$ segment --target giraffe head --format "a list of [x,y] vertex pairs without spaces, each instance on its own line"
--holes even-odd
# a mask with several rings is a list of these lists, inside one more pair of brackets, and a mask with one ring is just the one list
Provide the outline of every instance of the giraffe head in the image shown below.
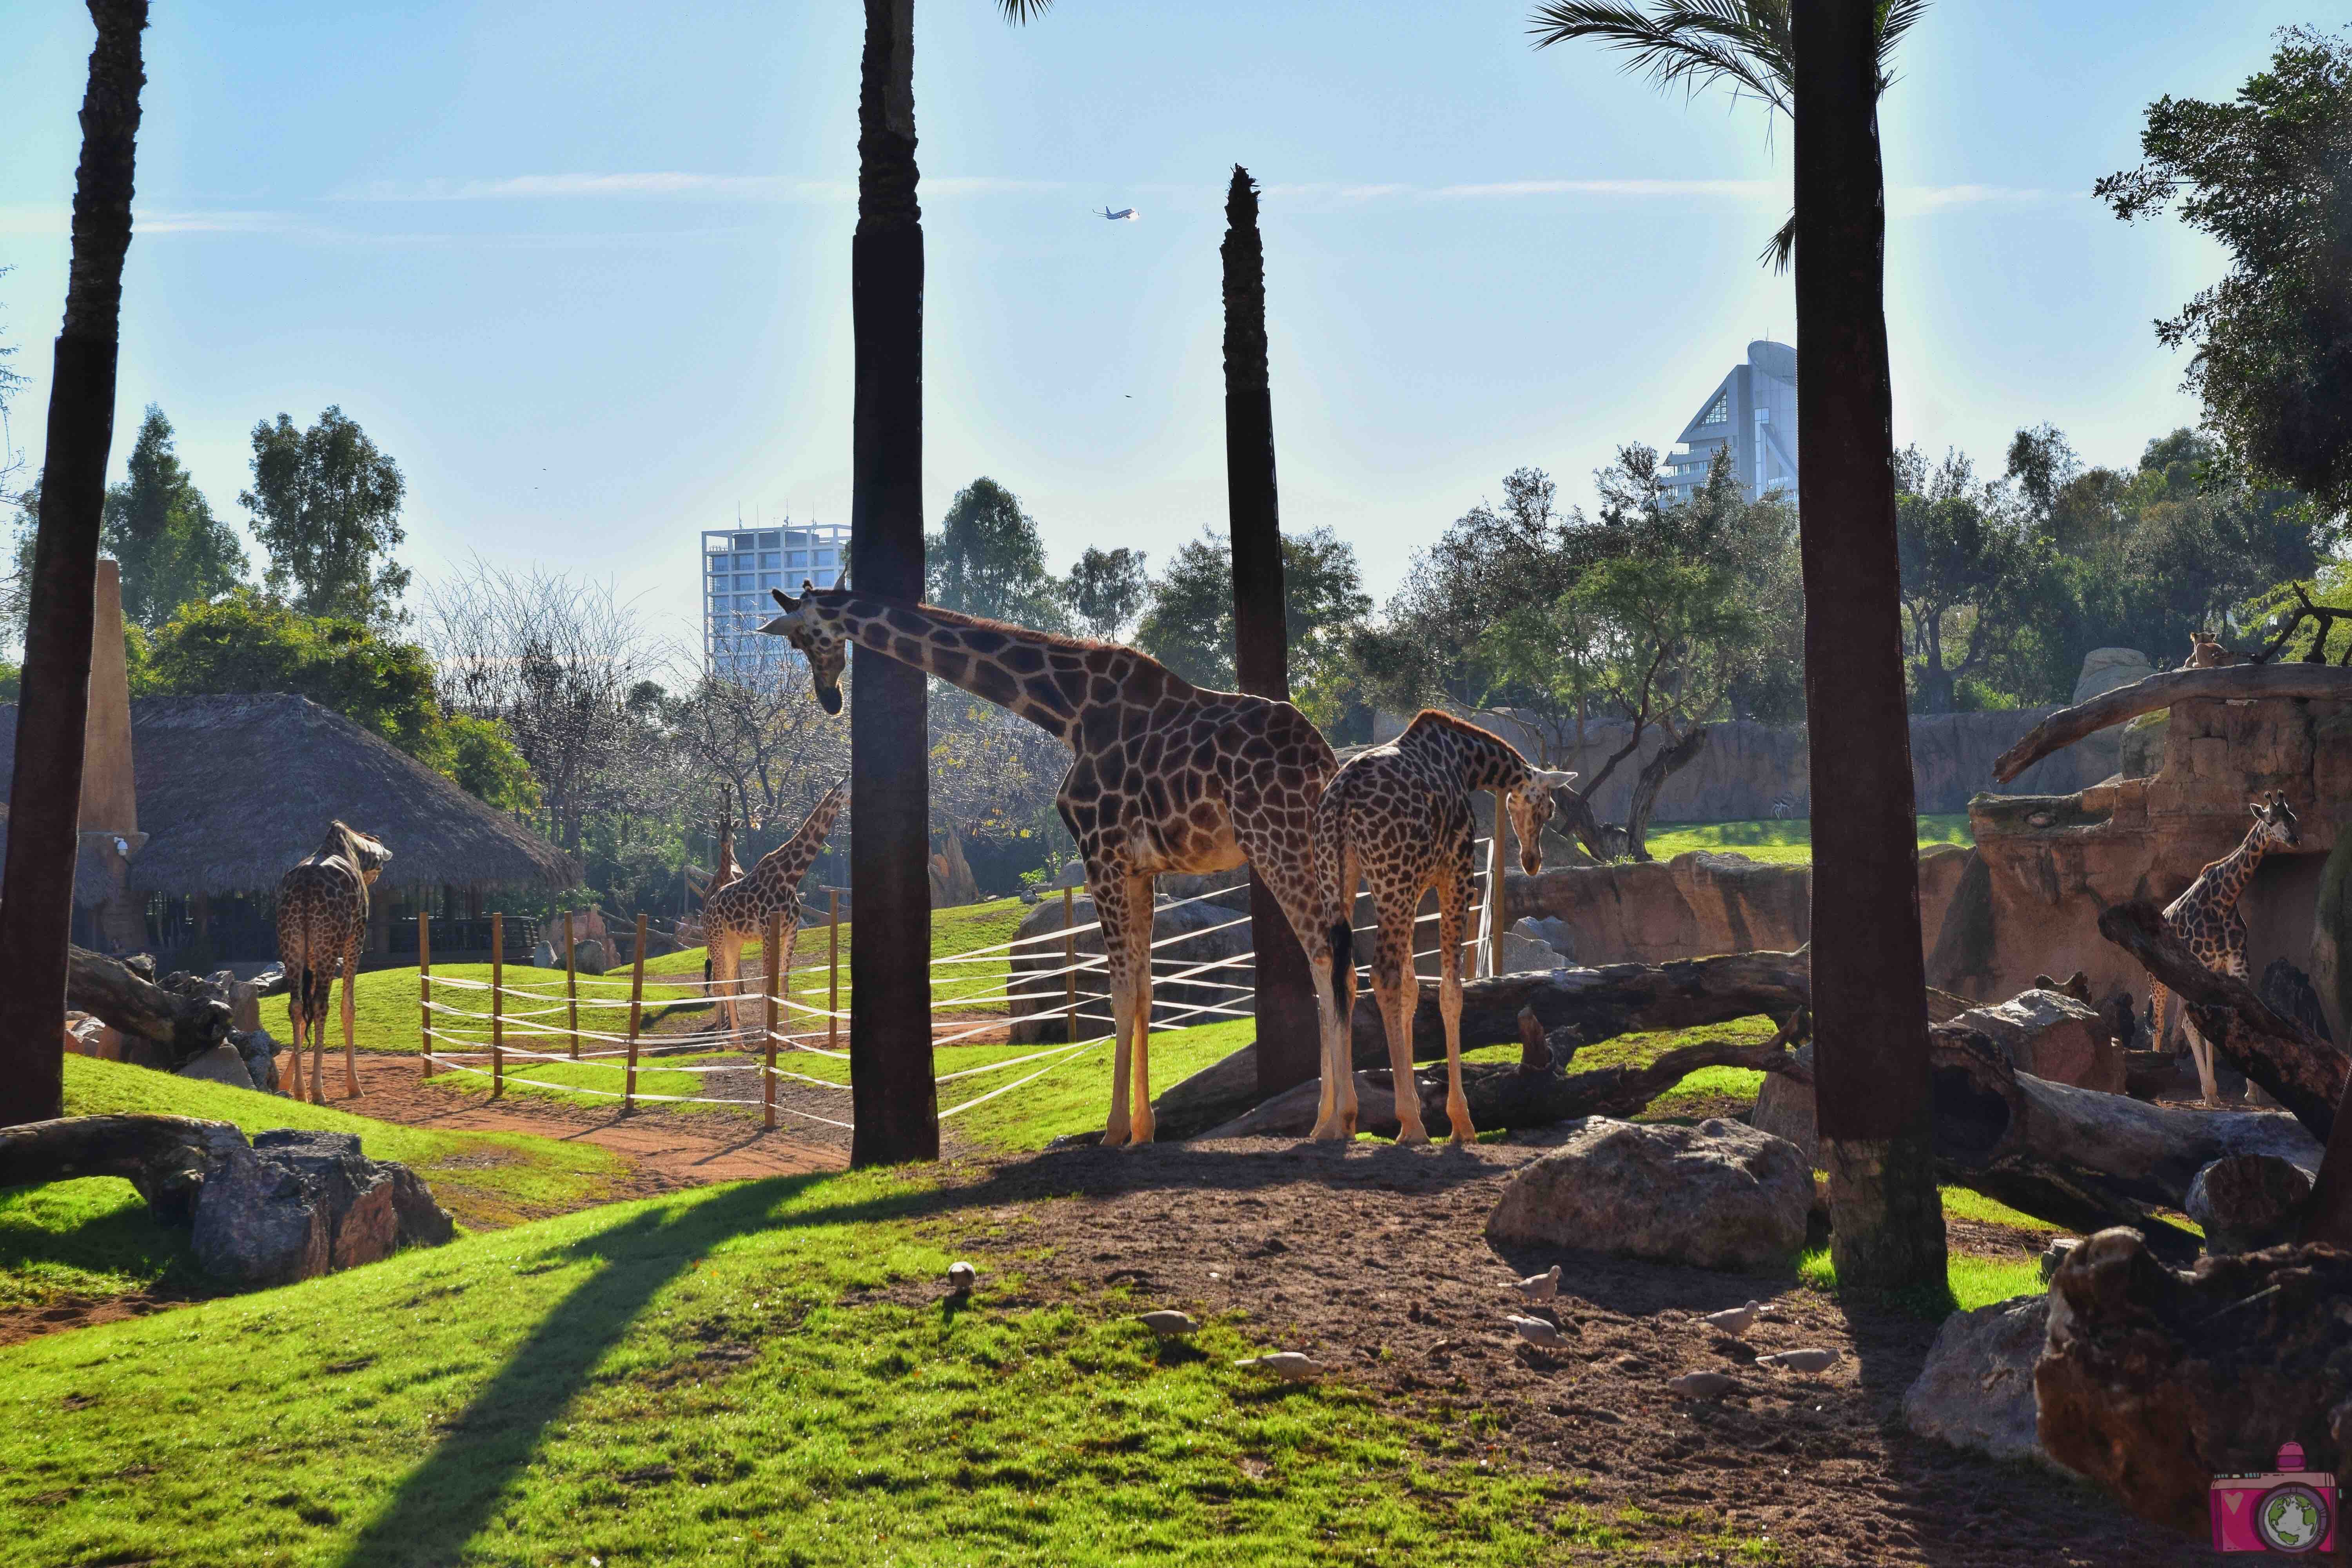
[[2258,830],[2265,845],[2293,849],[2300,845],[2296,818],[2283,794],[2273,789],[2262,799],[2249,802],[2249,812],[2260,826]]
[[803,579],[802,597],[796,601],[778,587],[770,591],[783,613],[759,628],[764,634],[782,636],[809,661],[815,697],[827,714],[838,714],[842,705],[840,679],[847,659],[846,641],[837,622],[819,615],[816,602],[818,592],[811,580]]
[[1579,775],[1573,771],[1558,772],[1530,768],[1526,781],[1506,795],[1505,806],[1518,844],[1523,871],[1531,877],[1542,870],[1541,833],[1554,814],[1553,789],[1570,784]]
[[337,820],[331,825],[329,838],[334,851],[348,860],[365,884],[373,885],[393,853],[380,841]]

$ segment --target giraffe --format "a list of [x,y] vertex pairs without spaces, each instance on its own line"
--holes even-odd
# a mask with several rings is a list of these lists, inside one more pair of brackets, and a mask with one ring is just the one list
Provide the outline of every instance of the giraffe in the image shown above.
[[[1577,774],[1533,768],[1510,743],[1485,730],[1434,710],[1423,710],[1395,740],[1360,753],[1339,769],[1317,805],[1313,842],[1339,1018],[1352,1020],[1355,981],[1350,921],[1360,878],[1370,882],[1379,921],[1371,984],[1390,1044],[1400,1143],[1427,1142],[1412,1072],[1412,1019],[1421,994],[1412,961],[1416,910],[1422,896],[1433,884],[1437,892],[1440,1008],[1447,1040],[1447,1111],[1454,1144],[1475,1138],[1459,1069],[1463,935],[1475,880],[1473,795],[1493,788],[1504,808],[1496,822],[1486,924],[1499,906],[1501,853],[1505,819],[1518,840],[1522,868],[1531,876],[1542,869],[1541,831],[1553,815],[1552,789],[1572,783]],[[1351,1040],[1343,1036],[1325,1057],[1316,1139],[1352,1139],[1356,1121]]]
[[[705,900],[703,922],[709,958],[708,978],[724,986],[724,1005],[730,1033],[741,1034],[741,953],[746,938],[763,938],[770,913],[781,910],[783,946],[776,965],[779,975],[789,974],[800,911],[797,886],[824,846],[824,839],[846,801],[846,778],[829,789],[792,837],[736,879],[713,889]],[[723,847],[713,883],[731,862],[731,842]]]
[[784,637],[808,660],[816,698],[829,714],[841,710],[840,681],[851,643],[934,675],[1036,724],[1069,745],[1076,759],[1056,796],[1057,807],[1078,848],[1103,934],[1113,1016],[1113,1084],[1104,1146],[1142,1144],[1153,1137],[1148,1050],[1154,879],[1161,873],[1207,873],[1249,864],[1277,901],[1311,964],[1325,1051],[1336,1028],[1310,845],[1314,805],[1338,764],[1321,733],[1289,702],[1197,688],[1141,652],[1118,645],[1038,632],[852,588],[818,589],[804,580],[801,599],[771,589],[782,613],[760,629]]
[[[2253,824],[2237,850],[2204,867],[2187,889],[2163,910],[2166,923],[2208,970],[2249,980],[2246,923],[2235,906],[2258,866],[2273,847],[2294,847],[2300,845],[2296,818],[2283,795],[2273,789],[2262,800],[2248,802]],[[2219,1102],[2211,1050],[2184,1009],[2182,1022],[2199,1074],[2201,1097],[2208,1106]],[[2168,989],[2151,975],[2151,1042],[2160,1047],[2165,1031]]]
[[285,874],[278,889],[276,918],[281,960],[287,981],[294,1053],[290,1086],[293,1099],[303,1100],[301,1054],[307,1040],[313,1045],[310,1100],[322,1103],[326,1016],[337,972],[343,977],[342,1022],[344,1035],[347,1099],[362,1096],[355,1068],[353,985],[357,956],[367,936],[370,890],[392,853],[379,841],[338,821],[332,822],[317,849]]

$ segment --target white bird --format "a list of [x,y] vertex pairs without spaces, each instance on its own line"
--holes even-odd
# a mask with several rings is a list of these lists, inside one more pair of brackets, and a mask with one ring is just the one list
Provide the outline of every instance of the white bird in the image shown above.
[[1137,221],[1139,216],[1136,210],[1130,206],[1114,211],[1107,208],[1098,209],[1097,215],[1111,221]]
[[1507,1316],[1506,1321],[1521,1338],[1536,1345],[1549,1348],[1561,1345],[1567,1342],[1559,1327],[1546,1320],[1512,1314]]
[[1751,1326],[1761,1310],[1760,1302],[1751,1300],[1742,1307],[1722,1310],[1705,1316],[1702,1321],[1710,1326],[1728,1335],[1736,1336],[1744,1332]]
[[1841,1360],[1841,1352],[1833,1349],[1807,1348],[1758,1357],[1758,1364],[1773,1366],[1782,1370],[1802,1373],[1819,1373]]
[[1316,1363],[1302,1352],[1284,1352],[1236,1360],[1234,1365],[1260,1367],[1288,1382],[1299,1382],[1310,1379],[1318,1369]]
[[1668,1387],[1676,1394],[1694,1398],[1706,1398],[1719,1395],[1736,1386],[1736,1379],[1719,1372],[1703,1371],[1678,1376],[1669,1381]]
[[1186,1338],[1197,1331],[1200,1323],[1188,1314],[1179,1310],[1164,1310],[1139,1314],[1138,1321],[1154,1334],[1166,1338]]
[[948,1271],[948,1279],[952,1288],[959,1292],[970,1291],[977,1280],[977,1271],[973,1265],[967,1261],[959,1260],[950,1264]]
[[1559,1265],[1555,1265],[1544,1273],[1526,1278],[1517,1282],[1514,1288],[1525,1299],[1535,1301],[1549,1300],[1556,1298],[1561,1272]]

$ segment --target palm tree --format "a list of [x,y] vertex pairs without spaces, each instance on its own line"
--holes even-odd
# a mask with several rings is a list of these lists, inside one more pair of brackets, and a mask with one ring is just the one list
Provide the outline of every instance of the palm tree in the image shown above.
[[131,233],[135,142],[143,76],[141,34],[146,25],[147,0],[89,0],[97,30],[80,120],[83,134],[73,216],[68,289],[62,328],[56,342],[10,800],[10,835],[0,893],[0,952],[8,955],[8,984],[0,989],[0,1127],[62,1116],[62,1039],[93,625],[96,563],[115,398],[121,275]]
[[[937,1158],[939,1147],[929,989],[929,821],[926,679],[921,672],[860,647],[854,654],[851,875],[853,993],[850,1050],[854,1114],[853,1164]],[[912,0],[866,0],[859,108],[859,216],[853,240],[852,281],[855,352],[851,557],[858,586],[918,601],[925,590],[920,443],[924,265],[912,85]],[[1045,10],[1050,0],[998,0],[1008,22],[1024,23]]]
[[1916,859],[1916,836],[1903,655],[1884,270],[1883,173],[1876,115],[1886,5],[1868,0],[1796,0],[1794,92],[1800,500],[1814,857],[1811,968],[1821,1152],[1830,1175],[1832,1254],[1842,1286],[1945,1289],[1945,1235],[1933,1165],[1931,1091]]
[[[1754,96],[1780,118],[1793,115],[1795,57],[1790,0],[1656,0],[1647,13],[1624,5],[1557,0],[1539,8],[1530,19],[1538,48],[1574,39],[1593,38],[1631,54],[1628,68],[1646,72],[1660,88],[1680,85],[1690,94],[1718,82],[1729,82],[1736,96]],[[1924,14],[1927,0],[1878,0],[1874,8],[1875,92],[1882,92],[1894,81],[1890,65],[1895,45]],[[1797,234],[1794,215],[1773,236],[1761,257],[1778,271],[1788,269]]]

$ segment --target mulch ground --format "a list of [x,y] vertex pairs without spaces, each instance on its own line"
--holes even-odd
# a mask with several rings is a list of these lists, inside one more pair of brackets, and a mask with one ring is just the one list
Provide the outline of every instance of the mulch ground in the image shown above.
[[[1790,1563],[2001,1568],[2137,1568],[2207,1562],[2207,1551],[2129,1519],[2095,1490],[2027,1466],[2002,1465],[1907,1435],[1898,1409],[1937,1327],[1906,1315],[1848,1306],[1784,1279],[1739,1276],[1486,1242],[1483,1224],[1509,1173],[1543,1150],[1534,1142],[1423,1150],[1247,1141],[1116,1151],[1079,1148],[946,1168],[958,1245],[982,1270],[971,1308],[1025,1306],[1129,1287],[1139,1305],[1247,1319],[1253,1337],[1274,1348],[1307,1352],[1341,1381],[1458,1436],[1476,1460],[1557,1478],[1564,1512],[1580,1504],[1640,1542],[1640,1561],[1717,1562],[1698,1536],[1769,1537]],[[1525,1307],[1507,1284],[1560,1263],[1561,1294],[1547,1311],[1571,1343],[1553,1352],[1525,1346],[1502,1321]],[[1804,1347],[1834,1347],[1843,1359],[1818,1377],[1755,1367],[1758,1354]],[[1731,1373],[1739,1386],[1717,1401],[1684,1399],[1665,1388],[1668,1378],[1704,1368]],[[1769,1313],[1737,1341],[1695,1320],[1756,1297]],[[1628,1554],[1576,1545],[1562,1536],[1558,1562],[1625,1561]],[[934,1300],[944,1287],[908,1286],[887,1295]]]

